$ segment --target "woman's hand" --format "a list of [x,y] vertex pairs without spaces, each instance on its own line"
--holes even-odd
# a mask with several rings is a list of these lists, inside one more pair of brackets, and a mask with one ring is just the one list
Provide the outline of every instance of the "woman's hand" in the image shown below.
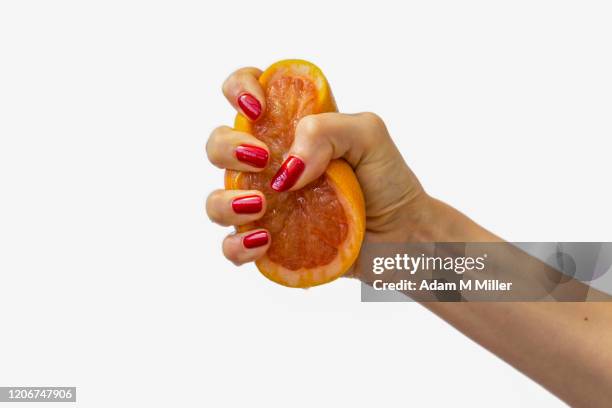
[[[377,115],[370,113],[349,114],[333,113],[324,113],[303,117],[296,127],[295,138],[288,154],[300,158],[305,164],[304,171],[288,190],[300,189],[323,174],[332,159],[343,158],[352,166],[363,190],[366,204],[366,240],[379,242],[390,241],[405,241],[414,231],[409,226],[416,226],[426,207],[430,202],[418,180],[406,164],[393,142],[383,122]],[[266,145],[251,135],[222,126],[215,129],[210,136],[206,148],[209,160],[216,166],[223,169],[257,172],[266,167],[269,154]],[[207,199],[206,210],[211,220],[222,225],[242,225],[261,218],[265,212],[265,197],[260,191],[228,190],[215,190]],[[233,73],[223,84],[223,93],[233,107],[253,121],[257,120],[266,109],[264,92],[257,80],[262,71],[254,68],[243,68]],[[228,235],[223,242],[223,252],[230,261],[239,264],[256,260],[266,252],[270,243],[267,231],[258,230]]]

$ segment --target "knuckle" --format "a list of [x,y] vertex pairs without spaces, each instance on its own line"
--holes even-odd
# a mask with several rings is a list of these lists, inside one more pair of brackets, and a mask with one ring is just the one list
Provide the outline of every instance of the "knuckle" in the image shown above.
[[232,79],[234,74],[232,74],[226,78],[222,84],[221,88],[224,95],[229,96],[231,87]]
[[384,122],[382,118],[378,115],[374,113],[370,112],[364,112],[359,115],[363,121],[366,130],[367,128],[366,136],[364,139],[365,146],[368,148],[373,148],[385,142],[388,137],[388,133]]
[[251,79],[251,76],[249,72],[243,69],[236,71],[233,76],[233,79],[236,85],[240,85],[240,88],[243,88],[245,83],[250,79]]
[[243,85],[249,82],[257,82],[257,73],[261,72],[257,68],[251,67],[245,67],[238,70],[234,73],[234,78],[236,82]]
[[387,129],[386,128],[385,124],[382,118],[378,115],[374,113],[370,112],[364,112],[360,114],[360,115],[367,125],[374,129],[379,130]]
[[222,92],[228,99],[232,99],[236,97],[245,89],[249,88],[249,84],[253,85],[257,83],[257,77],[262,73],[259,69],[252,67],[244,67],[235,71],[231,74],[228,77],[222,84]]
[[240,259],[238,252],[234,246],[232,245],[231,240],[234,236],[229,236],[224,239],[222,246],[222,252],[226,259],[227,259],[235,265],[238,266],[242,265],[244,263]]
[[300,137],[310,141],[319,139],[323,135],[322,128],[322,121],[317,116],[313,115],[309,115],[304,117],[298,122],[295,133],[300,136]]
[[207,150],[207,155],[209,160],[213,165],[217,167],[222,168],[222,156],[219,150],[213,149],[209,150]]
[[236,92],[237,86],[240,82],[241,78],[244,73],[243,69],[238,69],[230,74],[225,80],[222,85],[222,91],[227,97],[231,97]]
[[226,81],[224,92],[228,97],[233,98],[238,97],[242,93],[245,88],[245,85],[249,79],[249,74],[242,70],[238,70],[231,75]]
[[216,223],[223,224],[223,213],[222,209],[223,205],[222,198],[223,190],[215,190],[207,197],[206,204],[206,212],[210,220]]
[[224,149],[220,149],[221,138],[222,134],[226,131],[227,127],[225,126],[221,126],[214,129],[209,138],[206,145],[206,150],[207,156],[210,162],[215,166],[220,167],[223,163],[223,155],[222,153]]

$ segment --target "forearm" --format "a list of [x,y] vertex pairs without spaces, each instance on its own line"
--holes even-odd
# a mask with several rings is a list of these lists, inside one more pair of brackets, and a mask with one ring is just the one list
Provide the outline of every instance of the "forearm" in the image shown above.
[[[425,306],[469,337],[494,353],[530,377],[573,406],[608,406],[612,400],[612,303],[596,302],[570,303],[536,302],[467,302],[461,303],[439,302],[423,302]],[[439,201],[432,199],[428,207],[410,227],[412,242],[484,242],[501,240],[456,210]]]
[[612,399],[612,333],[610,326],[612,319],[608,303],[564,303],[492,302],[482,303],[474,302],[460,303],[428,302],[423,304],[463,333],[545,387],[572,406],[607,407]]

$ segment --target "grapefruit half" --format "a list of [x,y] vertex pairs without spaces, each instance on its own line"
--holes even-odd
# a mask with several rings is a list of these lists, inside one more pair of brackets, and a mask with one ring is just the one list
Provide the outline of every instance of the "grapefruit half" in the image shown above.
[[265,255],[255,263],[262,274],[273,281],[285,286],[305,288],[329,282],[341,276],[348,271],[357,258],[364,237],[365,225],[365,206],[362,191],[353,170],[345,160],[339,159],[331,161],[324,174],[300,190],[292,192],[276,192],[270,187],[271,180],[282,163],[293,141],[296,124],[302,117],[312,114],[338,111],[327,81],[320,69],[313,64],[302,60],[283,60],[272,65],[258,78],[266,94],[266,112],[253,124],[240,114],[236,116],[234,129],[249,133],[266,143],[270,151],[269,164],[260,174],[227,170],[225,176],[225,188],[230,189],[253,189],[262,191],[266,198],[267,207],[266,214],[259,221],[239,227],[239,232],[263,227],[271,233],[271,245]]

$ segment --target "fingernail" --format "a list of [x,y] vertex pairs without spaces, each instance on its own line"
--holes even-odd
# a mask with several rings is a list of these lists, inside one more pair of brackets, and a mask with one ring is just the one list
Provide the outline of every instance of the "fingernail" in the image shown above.
[[261,196],[257,195],[250,196],[246,196],[235,198],[232,202],[232,208],[235,213],[242,214],[247,214],[256,213],[260,212],[263,206],[263,201]]
[[264,149],[259,147],[248,145],[239,145],[235,151],[236,157],[239,161],[244,162],[258,168],[262,168],[266,167],[268,160],[268,152]]
[[253,248],[259,247],[267,244],[269,240],[268,232],[264,231],[259,231],[254,233],[247,235],[243,237],[243,246],[248,249]]
[[282,165],[272,180],[271,185],[272,189],[279,192],[285,191],[291,188],[296,182],[302,173],[305,167],[304,161],[294,156],[289,156]]
[[255,97],[248,93],[243,93],[238,97],[237,102],[241,109],[244,113],[250,120],[254,121],[260,116],[261,112],[261,105],[259,101]]

